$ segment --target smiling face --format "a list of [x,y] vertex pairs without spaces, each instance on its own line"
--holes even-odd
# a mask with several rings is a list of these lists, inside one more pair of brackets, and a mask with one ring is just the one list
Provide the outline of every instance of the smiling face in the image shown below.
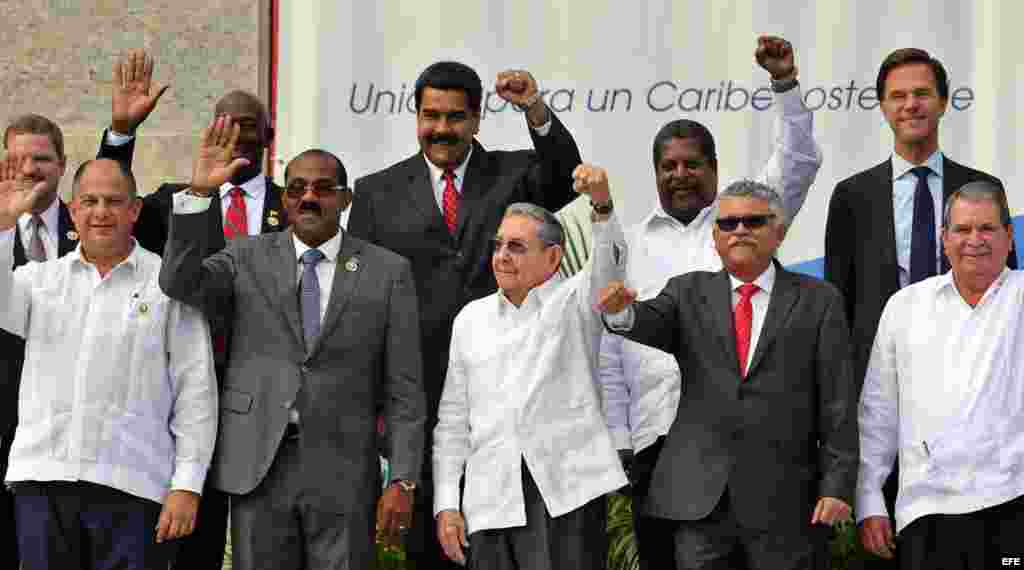
[[894,134],[897,152],[902,155],[907,154],[907,149],[919,147],[929,154],[938,148],[938,129],[940,120],[946,109],[947,100],[939,95],[935,76],[931,66],[923,63],[913,63],[893,68],[886,77],[884,85],[884,96],[880,105],[883,113]]
[[295,235],[309,247],[316,247],[333,237],[339,230],[340,213],[351,199],[350,192],[344,195],[336,189],[325,193],[312,190],[319,185],[337,186],[338,173],[336,164],[330,157],[317,154],[309,154],[295,159],[289,165],[287,171],[289,178],[286,182],[286,188],[299,179],[306,183],[303,192],[295,195],[288,191],[284,192],[283,198],[289,222]]
[[661,156],[655,168],[659,200],[665,212],[674,217],[682,217],[692,219],[696,213],[713,203],[718,191],[718,183],[716,165],[704,155],[697,140],[693,138],[671,138],[662,147]]
[[88,164],[80,176],[69,209],[83,250],[88,258],[94,260],[119,258],[128,254],[132,247],[132,231],[141,209],[141,200],[133,195],[130,185],[116,162],[109,160],[96,160]]
[[427,87],[423,91],[417,114],[417,135],[421,150],[430,162],[441,169],[456,169],[465,158],[479,129],[480,115],[469,107],[467,92],[460,90],[444,90]]
[[768,201],[749,197],[724,197],[719,202],[717,220],[758,216],[770,216],[768,224],[752,229],[741,223],[733,231],[723,231],[716,224],[713,230],[715,246],[724,266],[731,274],[744,281],[751,281],[761,274],[771,263],[775,253],[785,236],[786,228],[769,206]]
[[959,199],[952,204],[949,213],[949,223],[942,233],[943,247],[958,283],[983,283],[983,290],[998,277],[1006,265],[1007,258],[1014,247],[1010,229],[1002,224],[999,207],[991,201]]

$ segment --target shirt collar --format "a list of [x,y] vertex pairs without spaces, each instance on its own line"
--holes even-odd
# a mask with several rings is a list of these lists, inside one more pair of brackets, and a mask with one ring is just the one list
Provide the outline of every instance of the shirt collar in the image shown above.
[[[140,265],[140,248],[135,238],[132,238],[132,248],[127,257],[111,269],[110,275],[119,268],[123,266],[131,270],[135,273]],[[80,241],[74,249],[66,255],[72,265],[77,265],[81,267],[91,267],[95,265],[86,259],[82,253],[82,244]]]
[[[473,145],[471,144],[465,158],[459,166],[454,169],[456,191],[461,194],[464,175],[473,151]],[[428,167],[431,178],[433,188],[437,188],[442,178],[444,171],[435,165],[424,155],[423,157]]]
[[[892,163],[893,181],[908,175],[911,175],[911,170],[917,166],[909,162],[894,152],[891,157]],[[934,174],[942,180],[943,174],[943,156],[940,150],[936,149],[921,166],[928,166]]]
[[[267,185],[265,176],[259,175],[252,178],[239,186],[245,193],[247,197],[259,200],[263,199],[265,195]],[[226,200],[228,192],[237,185],[227,182],[220,187],[220,196],[222,200]]]
[[[934,291],[936,295],[949,294],[962,298],[955,284],[952,269],[939,276],[932,278],[934,282]],[[980,306],[986,299],[995,294],[1001,287],[1010,274],[1011,269],[1004,267],[1000,274],[986,290],[978,304]]]
[[[58,195],[40,216],[46,228],[47,232],[56,235],[58,231],[59,217],[59,207],[60,199]],[[28,231],[32,218],[31,213],[26,213],[19,217],[19,225],[23,231]]]
[[[562,279],[561,275],[556,272],[553,276],[543,283],[531,289],[527,294],[522,304],[519,309],[536,304],[539,308],[548,300],[557,288]],[[500,288],[497,293],[499,312],[501,314],[510,309],[516,309],[515,305],[506,297],[503,291]]]
[[[770,295],[776,278],[776,270],[774,260],[763,273],[756,278],[753,282],[761,290]],[[736,290],[745,283],[729,273],[732,292]]]
[[[342,241],[343,231],[339,229],[335,236],[334,236],[316,248],[325,255],[325,260],[335,263],[339,254]],[[301,263],[301,257],[307,250],[312,249],[292,233],[292,237],[296,252],[296,256],[297,262]]]
[[660,200],[656,200],[655,205],[651,212],[641,220],[640,226],[644,228],[649,228],[656,223],[672,223],[677,224],[683,227],[699,227],[715,208],[717,204],[717,200],[709,206],[701,210],[695,218],[688,224],[684,224],[667,213],[662,206]]

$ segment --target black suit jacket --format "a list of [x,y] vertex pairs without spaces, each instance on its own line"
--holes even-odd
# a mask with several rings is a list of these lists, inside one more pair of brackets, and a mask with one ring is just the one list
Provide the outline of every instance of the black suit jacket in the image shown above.
[[455,236],[449,233],[435,199],[426,159],[419,153],[386,169],[369,175],[357,181],[348,229],[349,233],[402,255],[411,261],[420,305],[424,382],[428,405],[428,430],[432,430],[446,371],[453,318],[466,303],[494,292],[496,284],[490,265],[490,239],[494,237],[506,206],[516,202],[530,202],[554,211],[574,200],[571,173],[581,160],[577,146],[568,131],[552,112],[550,133],[542,137],[529,129],[536,151],[488,151],[475,140],[462,187]]
[[[900,288],[897,259],[892,184],[892,159],[853,175],[837,185],[831,197],[826,225],[824,277],[840,290],[844,297],[847,316],[851,326],[854,349],[854,371],[859,384],[863,381],[881,314],[890,296]],[[967,183],[982,180],[990,181],[1002,187],[1000,180],[986,173],[965,166],[943,157],[943,203],[954,192]],[[943,253],[941,263],[943,273],[949,269],[949,262]],[[1011,255],[1007,265],[1016,269],[1016,256]]]
[[858,392],[853,376],[848,331],[839,291],[824,281],[786,271],[779,264],[766,315],[746,380],[740,376],[735,342],[730,281],[727,272],[694,272],[672,278],[657,298],[636,304],[634,328],[622,336],[673,354],[684,376],[679,407],[652,475],[649,495],[640,507],[646,515],[677,520],[698,520],[710,514],[728,484],[732,508],[740,523],[751,528],[771,530],[807,528],[819,496],[837,497],[852,505],[859,458],[859,446],[856,409]]
[[[24,359],[24,340],[18,336],[0,329],[0,357],[2,361],[0,368],[0,456],[0,477],[6,472],[7,459],[17,422],[20,380]],[[69,210],[58,198],[58,256],[62,256],[76,248],[78,243]],[[15,228],[14,253],[14,268],[24,265],[27,260],[19,228]]]

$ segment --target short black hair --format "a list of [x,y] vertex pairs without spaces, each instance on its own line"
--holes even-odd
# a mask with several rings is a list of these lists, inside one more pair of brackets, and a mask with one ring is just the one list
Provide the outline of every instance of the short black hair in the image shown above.
[[480,113],[483,93],[483,88],[479,75],[470,67],[462,63],[451,61],[441,61],[430,65],[419,76],[415,84],[415,101],[417,112],[420,107],[424,88],[428,87],[440,90],[458,90],[466,93],[469,108],[475,112]]
[[885,95],[885,82],[888,75],[895,68],[906,65],[915,64],[924,64],[931,67],[935,79],[936,87],[939,96],[944,99],[948,99],[949,87],[948,75],[942,63],[924,50],[916,48],[903,48],[890,53],[882,62],[876,80],[877,97],[879,101],[883,100]]
[[297,161],[308,156],[314,156],[321,157],[334,161],[336,168],[336,179],[339,186],[347,186],[347,172],[340,158],[328,151],[320,148],[314,148],[303,151],[293,158],[288,164],[285,169],[285,180],[290,180],[290,167]]
[[717,157],[714,139],[710,131],[701,123],[686,119],[678,119],[664,125],[655,136],[653,144],[653,163],[656,170],[661,159],[665,145],[673,139],[691,139],[696,140],[701,152],[711,165],[713,169],[717,171]]
[[127,183],[129,192],[131,198],[138,198],[137,182],[130,168],[123,162],[119,160],[107,159],[97,158],[99,159],[91,159],[84,162],[78,167],[74,175],[72,185],[72,196],[77,195],[80,184],[80,180],[84,175],[89,167],[98,162],[113,162],[118,166],[118,170]]

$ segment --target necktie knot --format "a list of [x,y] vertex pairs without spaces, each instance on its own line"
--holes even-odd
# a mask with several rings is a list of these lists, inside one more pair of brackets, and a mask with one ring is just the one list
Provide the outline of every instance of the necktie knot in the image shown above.
[[307,266],[311,265],[314,266],[322,260],[326,256],[319,250],[314,248],[306,251],[302,254],[301,259],[302,263]]
[[919,180],[926,180],[928,175],[932,173],[931,167],[926,166],[918,166],[911,169],[911,173],[915,175]]
[[456,176],[452,169],[446,169],[443,173],[443,178],[446,182],[450,182],[454,183]]
[[748,300],[760,290],[756,284],[752,283],[746,283],[741,285],[738,290],[741,297],[741,300],[746,299]]
[[244,198],[245,194],[245,192],[241,187],[237,187],[237,186],[232,188],[229,192],[229,193],[232,197],[237,196]]

